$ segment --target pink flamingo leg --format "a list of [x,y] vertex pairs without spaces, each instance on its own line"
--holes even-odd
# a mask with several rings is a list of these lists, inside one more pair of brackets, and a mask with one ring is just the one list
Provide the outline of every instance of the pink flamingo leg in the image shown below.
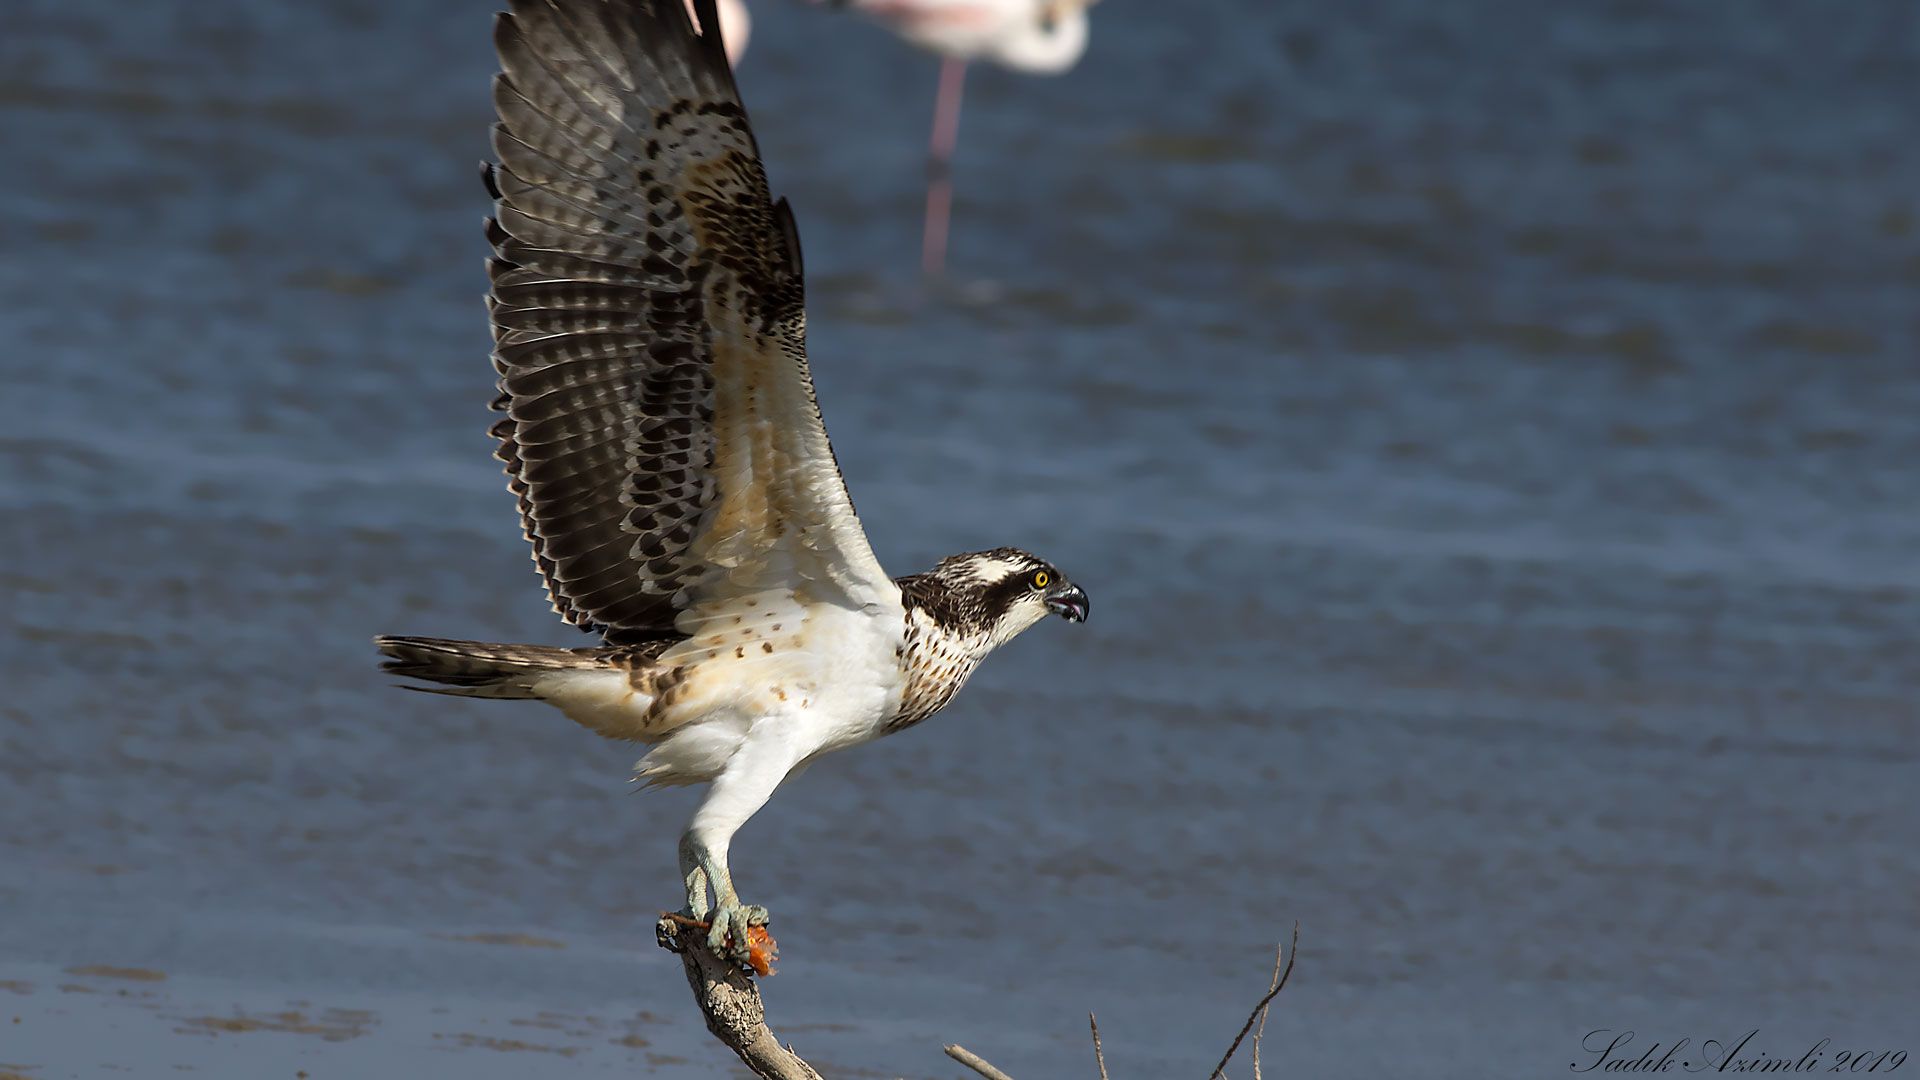
[[940,71],[928,168],[928,186],[923,241],[923,275],[937,278],[943,271],[952,202],[951,164],[957,142],[957,133],[967,61],[955,58],[944,58]]

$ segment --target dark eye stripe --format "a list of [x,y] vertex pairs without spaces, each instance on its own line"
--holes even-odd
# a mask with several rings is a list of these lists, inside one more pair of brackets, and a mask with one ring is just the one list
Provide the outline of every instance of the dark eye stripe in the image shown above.
[[1031,595],[1031,575],[1015,575],[1004,579],[982,591],[983,606],[995,618],[1010,610],[1026,596]]

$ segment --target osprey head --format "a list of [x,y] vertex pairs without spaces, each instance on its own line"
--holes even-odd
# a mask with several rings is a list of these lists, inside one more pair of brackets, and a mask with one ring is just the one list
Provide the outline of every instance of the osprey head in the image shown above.
[[923,577],[945,593],[939,616],[959,632],[982,632],[997,646],[1051,614],[1057,614],[1071,622],[1085,622],[1091,606],[1087,594],[1049,563],[1029,553],[1010,547],[947,557]]

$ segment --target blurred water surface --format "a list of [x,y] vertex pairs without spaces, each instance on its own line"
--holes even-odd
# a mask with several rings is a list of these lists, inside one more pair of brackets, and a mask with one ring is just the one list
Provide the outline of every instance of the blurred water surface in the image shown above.
[[[953,287],[913,304],[921,156],[934,64],[844,16],[762,2],[742,81],[777,188],[793,198],[807,250],[815,372],[843,467],[884,563],[904,574],[954,550],[1020,543],[1060,563],[1096,598],[1088,627],[1045,626],[996,658],[937,722],[812,768],[742,832],[734,854],[745,893],[772,906],[787,962],[768,990],[782,1032],[834,1075],[954,1076],[937,1045],[960,1040],[1021,1076],[1090,1076],[1083,1016],[1098,1011],[1115,1076],[1200,1075],[1266,982],[1271,944],[1299,919],[1303,953],[1265,1045],[1296,1076],[1561,1076],[1592,1028],[1698,1041],[1761,1029],[1761,1049],[1919,1046],[1920,473],[1919,14],[1910,3],[1110,3],[1100,6],[1088,61],[1057,81],[977,71],[963,124]],[[487,4],[23,2],[0,35],[0,369],[9,390],[0,474],[0,1065],[35,1075],[382,1076],[712,1075],[725,1069],[649,925],[675,895],[673,844],[691,797],[624,794],[631,749],[598,741],[543,709],[433,700],[386,690],[366,639],[377,631],[573,643],[542,604],[484,430],[491,391],[481,304]]]

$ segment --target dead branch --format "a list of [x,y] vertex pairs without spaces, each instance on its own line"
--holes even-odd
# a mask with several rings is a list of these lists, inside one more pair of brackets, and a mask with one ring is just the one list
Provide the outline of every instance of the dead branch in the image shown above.
[[[1209,1075],[1209,1080],[1225,1080],[1224,1069],[1249,1033],[1253,1031],[1253,1064],[1254,1080],[1261,1079],[1260,1046],[1270,1006],[1289,979],[1297,952],[1299,925],[1295,922],[1290,945],[1276,949],[1275,967],[1266,993],[1259,1000],[1222,1058]],[[963,1047],[956,1044],[946,1046],[945,1051],[949,1056],[988,1080],[1011,1080],[1008,1074]],[[1090,1012],[1089,1021],[1096,1063],[1100,1080],[1109,1080],[1096,1016]]]
[[1254,1027],[1256,1020],[1261,1018],[1270,1003],[1284,987],[1291,973],[1297,953],[1299,926],[1297,920],[1294,926],[1291,945],[1287,950],[1286,965],[1265,996],[1261,998],[1220,1061],[1209,1075],[1209,1080],[1223,1077],[1224,1069],[1250,1030]]
[[1273,974],[1270,979],[1268,1004],[1263,1004],[1259,1011],[1259,1022],[1254,1031],[1251,1054],[1252,1062],[1253,1080],[1262,1080],[1261,1059],[1261,1044],[1270,1008],[1271,995],[1276,993],[1283,974],[1282,963],[1284,950],[1276,945],[1276,959]]
[[967,1049],[957,1044],[950,1044],[944,1047],[944,1051],[948,1056],[966,1066],[988,1080],[1013,1080],[1007,1074]]
[[1094,1014],[1090,1012],[1089,1019],[1097,1067],[1099,1072],[1100,1080],[1109,1080],[1104,1058],[1097,1022]]
[[822,1080],[820,1074],[788,1047],[783,1047],[765,1023],[765,1010],[755,983],[733,963],[717,956],[706,946],[704,930],[682,925],[663,917],[655,927],[658,944],[680,955],[687,979],[710,1032],[733,1051],[756,1076],[769,1080]]

